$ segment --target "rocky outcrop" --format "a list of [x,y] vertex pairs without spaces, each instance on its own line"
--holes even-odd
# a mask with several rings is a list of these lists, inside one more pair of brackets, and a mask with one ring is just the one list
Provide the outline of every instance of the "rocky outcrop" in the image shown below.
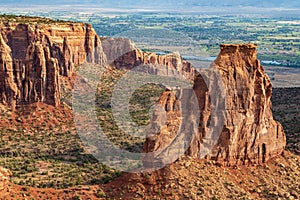
[[225,87],[226,93],[226,113],[225,124],[217,145],[215,147],[212,152],[212,157],[221,162],[229,164],[250,163],[262,163],[277,155],[281,154],[285,148],[286,140],[284,132],[281,124],[273,119],[271,99],[272,91],[272,83],[257,59],[256,45],[250,44],[244,45],[221,45],[221,52],[215,62],[213,67],[219,71]]
[[1,63],[0,74],[1,78],[0,87],[1,97],[0,102],[13,108],[17,105],[22,104],[26,104],[36,102],[43,102],[51,105],[58,106],[60,102],[59,77],[71,77],[74,71],[74,67],[82,64],[86,61],[104,65],[106,62],[106,57],[103,52],[100,39],[90,25],[86,25],[81,23],[67,23],[52,24],[43,24],[37,23],[29,24],[13,23],[1,25],[0,43],[1,47]]
[[[205,157],[213,159],[224,165],[252,164],[256,164],[265,162],[271,158],[282,153],[285,147],[286,143],[285,135],[281,124],[274,120],[271,109],[272,105],[270,100],[272,93],[272,84],[269,79],[260,63],[257,59],[256,45],[252,44],[244,44],[242,45],[221,45],[221,51],[218,57],[213,63],[209,72],[196,74],[193,89],[198,100],[200,118],[198,131],[191,133],[185,133],[192,135],[188,140],[189,144],[186,148],[185,154],[196,158],[201,158]],[[147,137],[144,147],[144,152],[160,152],[176,139],[176,134],[169,134],[171,129],[177,129],[184,123],[192,123],[184,120],[180,121],[183,110],[174,109],[183,107],[180,99],[168,91],[161,96],[159,103],[165,110],[164,112],[154,113],[152,124],[161,124],[162,115],[166,116],[167,121],[161,130],[152,129],[151,137]],[[156,159],[161,157],[161,162],[164,162],[166,156],[157,155]],[[182,106],[174,106],[178,104]]]
[[104,52],[107,57],[108,63],[118,69],[125,69],[129,70],[135,67],[142,66],[146,69],[143,69],[152,74],[173,76],[174,75],[179,74],[185,77],[188,81],[193,81],[195,76],[197,72],[193,66],[188,62],[182,59],[181,55],[179,53],[175,53],[164,55],[158,55],[154,53],[148,52],[144,52],[136,47],[134,43],[130,40],[126,38],[103,38],[102,45]]
[[51,58],[50,49],[44,46],[39,41],[31,44],[28,48],[25,60],[25,69],[26,69],[23,83],[20,87],[20,91],[22,91],[23,96],[19,96],[23,97],[25,102],[44,102],[51,105],[57,106],[60,104],[59,87],[58,76],[59,78],[59,72],[58,67],[59,67],[57,59]]
[[[137,50],[137,48],[134,43],[130,40],[126,38],[110,38],[104,37],[102,38],[101,39],[102,43],[102,47],[105,54],[106,55],[108,64],[115,65],[115,63],[114,62],[119,58],[123,56],[132,51]],[[129,64],[125,59],[123,60],[126,61],[126,64],[125,63],[121,66],[131,65],[132,67],[137,57],[128,57],[130,56],[126,57],[130,60]]]
[[17,94],[17,87],[15,82],[14,81],[14,80],[13,60],[11,56],[11,51],[9,47],[4,41],[1,35],[0,36],[0,89],[1,97],[0,101],[4,104],[13,107],[15,106]]
[[12,173],[7,169],[0,167],[0,192],[6,190],[4,189],[8,188],[8,183],[9,185],[10,178],[12,175]]
[[[157,151],[165,148],[174,142],[178,137],[176,133],[180,130],[189,134],[188,137],[182,137],[185,141],[185,154],[196,158],[209,157],[225,165],[261,163],[282,152],[285,146],[285,136],[281,125],[273,119],[271,107],[272,84],[257,59],[256,45],[249,44],[239,45],[221,45],[221,53],[213,63],[209,72],[198,72],[190,63],[186,61],[177,53],[162,55],[140,51],[130,40],[122,38],[104,38],[100,39],[90,25],[78,23],[41,24],[37,23],[31,24],[10,23],[0,26],[0,103],[14,108],[18,105],[42,102],[55,106],[60,105],[60,77],[72,77],[75,67],[81,65],[86,61],[103,65],[107,63],[119,69],[130,70],[141,65],[144,71],[153,74],[165,76],[171,76],[182,75],[185,79],[194,84],[192,90],[196,96],[199,112],[186,113],[190,109],[195,112],[194,103],[191,91],[183,90],[172,92],[169,88],[161,97],[159,103],[164,110],[155,110],[151,125],[152,129],[144,145],[144,152],[150,152]],[[158,157],[163,160],[169,154],[162,152]]]
[[144,66],[144,70],[153,74],[162,75],[182,75],[192,82],[197,71],[188,62],[184,61],[180,55],[175,53],[167,55],[157,55],[154,53],[144,52],[137,48],[130,40],[123,38],[104,38],[100,39],[90,25],[86,25],[78,23],[41,24],[37,23],[31,24],[10,23],[1,26],[1,41],[2,71],[0,72],[2,77],[1,97],[0,102],[8,106],[13,108],[17,105],[26,104],[36,102],[42,102],[56,106],[60,104],[60,96],[59,77],[71,77],[74,71],[74,67],[82,64],[86,61],[96,63],[103,66],[107,63],[119,69],[131,69],[138,66]]

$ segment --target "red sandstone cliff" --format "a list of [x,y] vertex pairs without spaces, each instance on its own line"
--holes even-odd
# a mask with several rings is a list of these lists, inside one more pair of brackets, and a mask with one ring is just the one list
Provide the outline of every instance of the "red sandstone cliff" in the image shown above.
[[222,162],[226,162],[230,164],[239,163],[259,163],[267,161],[270,158],[282,153],[285,148],[286,142],[285,135],[281,124],[273,119],[271,99],[272,91],[272,83],[257,59],[256,45],[221,45],[221,50],[220,54],[214,63],[214,67],[220,72],[226,91],[226,118],[224,127],[217,145],[212,152],[212,156],[216,159]]
[[[273,157],[282,153],[285,147],[286,143],[285,135],[281,124],[274,120],[271,109],[272,105],[270,100],[272,93],[272,85],[269,78],[257,59],[256,45],[248,44],[243,45],[221,45],[221,51],[218,57],[211,66],[211,71],[207,73],[196,74],[194,85],[194,91],[198,100],[200,114],[200,118],[198,131],[184,134],[191,134],[190,142],[184,154],[197,158],[209,157],[225,165],[246,164],[253,164],[262,163]],[[153,119],[152,124],[160,124],[160,131],[150,133],[151,137],[148,137],[144,146],[144,152],[159,152],[168,147],[176,138],[176,133],[183,123],[194,123],[194,121],[181,121],[182,115],[182,110],[177,109],[183,106],[174,106],[183,103],[173,92],[167,91],[161,97],[159,103],[166,111],[153,114],[157,115]],[[156,155],[159,162],[167,162],[166,157],[172,156],[164,153]],[[161,125],[160,119],[162,119],[165,114],[168,122],[164,125]],[[218,108],[218,113],[212,113],[215,108]],[[144,162],[149,165],[149,159]]]
[[[155,160],[163,163],[157,163],[160,165],[170,160],[172,149],[168,148],[176,139],[179,130],[192,130],[194,125],[198,123],[198,129],[184,138],[190,143],[186,150],[185,154],[196,158],[209,157],[225,165],[246,164],[255,164],[264,162],[273,157],[282,153],[286,144],[285,135],[281,124],[273,119],[271,106],[272,85],[269,78],[257,58],[256,44],[232,45],[221,45],[221,51],[218,57],[213,63],[210,71],[198,73],[189,62],[183,60],[179,54],[157,55],[153,53],[143,52],[127,39],[121,38],[105,38],[102,44],[109,63],[119,69],[131,69],[140,65],[145,66],[149,72],[160,75],[167,75],[161,73],[175,71],[194,83],[194,91],[197,97],[200,115],[191,112],[187,119],[182,118],[183,101],[193,103],[181,96],[185,91],[179,91],[175,92],[167,91],[161,96],[159,103],[164,110],[155,110],[151,125],[151,130],[144,145],[144,152],[159,152]],[[145,161],[144,165],[153,162],[153,157]],[[168,70],[159,71],[161,65]],[[183,123],[190,123],[189,127]],[[194,118],[199,117],[199,122]]]
[[[38,102],[42,102],[56,106],[60,104],[60,90],[59,83],[60,77],[71,77],[75,67],[86,61],[93,62],[103,65],[107,62],[119,69],[129,69],[141,65],[146,65],[148,71],[160,75],[164,73],[177,73],[183,75],[194,84],[194,91],[197,97],[199,106],[199,123],[192,114],[188,116],[189,123],[198,125],[198,130],[191,131],[190,145],[185,154],[198,158],[207,155],[220,162],[228,165],[266,162],[269,158],[281,153],[285,146],[285,136],[281,125],[273,119],[270,100],[272,92],[272,84],[256,57],[256,45],[222,45],[220,54],[212,66],[212,72],[202,74],[196,71],[189,62],[183,60],[179,54],[159,55],[152,53],[143,52],[137,48],[127,39],[116,39],[106,38],[101,40],[89,25],[77,23],[43,24],[12,24],[1,25],[0,44],[0,102],[13,108],[17,105]],[[164,148],[170,144],[176,137],[177,130],[181,127],[183,103],[181,98],[170,91],[166,91],[162,96],[159,102],[165,110],[155,113],[152,123],[153,127],[162,129],[149,134],[155,137],[148,137],[144,146],[144,151],[149,152]],[[221,130],[216,133],[211,132],[210,126],[223,121]],[[216,115],[212,112],[214,105],[224,110]],[[220,95],[226,101],[218,101],[211,99],[212,95],[216,96]],[[163,115],[167,115],[167,124],[162,124]],[[212,85],[220,86],[217,91],[212,90]],[[164,68],[161,72],[157,66]],[[183,90],[178,92],[183,95]]]
[[170,54],[164,55],[158,55],[154,53],[144,52],[137,48],[134,43],[128,39],[124,38],[103,38],[102,42],[103,50],[107,58],[109,64],[119,69],[131,69],[138,66],[143,66],[146,70],[152,74],[163,75],[176,75],[173,73],[177,73],[184,76],[188,81],[193,81],[195,76],[197,72],[193,66],[188,62],[182,59],[182,57],[177,53]]
[[30,24],[14,23],[2,24],[0,28],[0,47],[1,51],[0,74],[1,78],[0,87],[0,94],[1,92],[0,102],[14,108],[16,105],[37,102],[42,102],[56,106],[60,104],[59,76],[70,77],[74,71],[74,67],[82,64],[86,61],[102,64],[106,63],[106,58],[103,52],[100,39],[90,25],[85,25],[81,23],[74,23],[44,24],[34,23]]

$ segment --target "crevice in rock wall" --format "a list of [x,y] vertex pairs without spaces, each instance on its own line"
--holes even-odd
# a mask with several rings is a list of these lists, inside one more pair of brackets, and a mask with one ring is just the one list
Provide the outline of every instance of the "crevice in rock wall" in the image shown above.
[[11,56],[11,50],[7,44],[5,42],[1,34],[0,35],[0,84],[1,100],[3,104],[8,106],[14,108],[16,104],[17,90],[17,86],[14,81],[13,62],[13,60]]
[[0,27],[1,37],[1,45],[2,49],[1,54],[2,59],[0,75],[3,79],[2,84],[0,82],[1,92],[1,103],[13,108],[17,105],[34,103],[35,102],[43,102],[55,106],[60,104],[60,88],[59,76],[70,77],[74,74],[74,66],[78,66],[84,63],[85,61],[94,62],[103,66],[106,64],[106,57],[102,50],[101,41],[90,25],[85,25],[80,23],[52,24],[35,25],[16,23],[10,23]]
[[263,143],[262,146],[262,162],[266,162],[267,152],[267,148],[265,143]]

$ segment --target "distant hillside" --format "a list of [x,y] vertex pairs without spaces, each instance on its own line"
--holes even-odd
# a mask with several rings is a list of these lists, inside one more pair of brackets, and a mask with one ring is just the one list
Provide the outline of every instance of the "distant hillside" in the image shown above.
[[240,7],[248,6],[259,7],[272,7],[295,8],[300,8],[300,2],[292,0],[274,0],[270,1],[264,0],[251,0],[253,1],[245,0],[226,0],[220,1],[214,0],[210,1],[202,0],[164,0],[166,1],[154,0],[150,1],[146,0],[142,0],[138,1],[134,0],[121,0],[117,1],[103,0],[88,0],[84,1],[76,0],[68,0],[64,1],[56,0],[49,1],[41,0],[43,1],[23,0],[5,0],[7,1],[0,2],[0,4],[33,4],[31,5],[41,4],[50,5],[57,4],[61,5],[74,4],[94,5],[96,4],[101,7],[131,7],[146,8],[153,7],[157,8],[158,6],[162,8],[165,7],[181,7],[186,8],[192,6],[204,6],[221,7],[225,6]]

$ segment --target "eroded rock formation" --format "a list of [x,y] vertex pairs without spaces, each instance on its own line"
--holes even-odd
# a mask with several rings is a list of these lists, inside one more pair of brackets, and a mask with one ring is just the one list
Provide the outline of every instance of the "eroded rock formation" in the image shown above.
[[14,83],[14,78],[13,61],[11,57],[11,51],[9,47],[4,41],[1,35],[0,36],[0,81],[1,103],[14,107],[17,94],[17,86],[15,82]]
[[102,64],[106,63],[106,58],[103,52],[100,39],[90,25],[80,23],[38,24],[40,23],[30,24],[11,23],[9,24],[1,25],[0,44],[1,53],[0,72],[1,80],[0,84],[1,96],[0,102],[13,108],[19,104],[24,104],[36,102],[42,102],[56,106],[60,104],[59,77],[71,77],[74,71],[74,67],[82,64],[86,61]]
[[232,163],[240,162],[247,163],[258,163],[267,161],[270,158],[282,153],[285,147],[286,143],[285,135],[281,124],[273,119],[271,99],[272,91],[272,83],[257,59],[256,45],[221,45],[221,53],[214,63],[214,67],[219,70],[226,89],[226,116],[225,125],[217,145],[212,154],[217,160]]
[[[198,131],[194,132],[189,139],[187,148],[184,154],[197,158],[209,157],[225,165],[248,164],[253,164],[262,163],[273,157],[282,153],[285,147],[286,141],[284,132],[281,124],[274,120],[271,109],[272,105],[270,100],[272,93],[272,83],[257,59],[256,45],[252,44],[245,44],[241,45],[221,45],[221,51],[218,57],[212,64],[209,72],[196,74],[194,84],[194,91],[197,96],[200,114],[200,118]],[[161,96],[159,103],[165,108],[165,112],[156,113],[157,116],[153,118],[158,120],[163,117],[159,115],[166,115],[168,120],[165,127],[161,130],[150,134],[144,146],[144,152],[160,151],[168,146],[177,136],[173,134],[168,134],[168,130],[181,126],[179,111],[175,109],[174,104],[181,104],[180,99],[168,91]],[[152,124],[160,124],[160,122],[152,121]],[[164,155],[161,162],[164,162]],[[189,123],[184,120],[183,123]]]
[[194,67],[188,62],[182,59],[181,54],[175,53],[164,55],[158,55],[154,53],[148,52],[144,52],[135,46],[136,45],[126,38],[103,38],[102,44],[104,52],[107,57],[108,63],[118,69],[125,69],[129,70],[135,67],[142,66],[145,68],[145,72],[148,72],[152,74],[171,76],[178,74],[184,76],[187,80],[192,81],[197,73]]
[[[151,123],[153,129],[146,141],[144,147],[144,152],[151,152],[163,149],[176,139],[178,130],[194,130],[187,133],[191,136],[185,138],[185,154],[197,158],[210,157],[226,165],[261,163],[281,153],[285,146],[285,136],[281,125],[273,119],[271,107],[272,84],[256,56],[256,45],[249,44],[241,45],[221,45],[221,53],[213,63],[209,72],[199,72],[178,54],[158,55],[138,49],[130,40],[122,38],[99,38],[91,26],[77,23],[41,24],[11,24],[2,25],[0,29],[0,103],[15,109],[16,105],[43,102],[55,106],[60,105],[60,77],[71,77],[75,67],[80,65],[87,61],[103,65],[107,63],[114,66],[118,69],[131,69],[138,66],[144,66],[144,71],[153,74],[167,76],[172,76],[179,74],[194,85],[192,90],[196,96],[199,111],[198,115],[190,114],[187,119],[183,119],[182,113],[186,107],[183,100],[191,105],[195,103],[181,97],[189,91],[166,91],[161,97],[159,103],[164,110],[158,110],[155,114]],[[188,123],[198,126],[196,130],[181,123]],[[162,159],[168,154],[156,155]],[[162,120],[168,121],[165,125]]]

